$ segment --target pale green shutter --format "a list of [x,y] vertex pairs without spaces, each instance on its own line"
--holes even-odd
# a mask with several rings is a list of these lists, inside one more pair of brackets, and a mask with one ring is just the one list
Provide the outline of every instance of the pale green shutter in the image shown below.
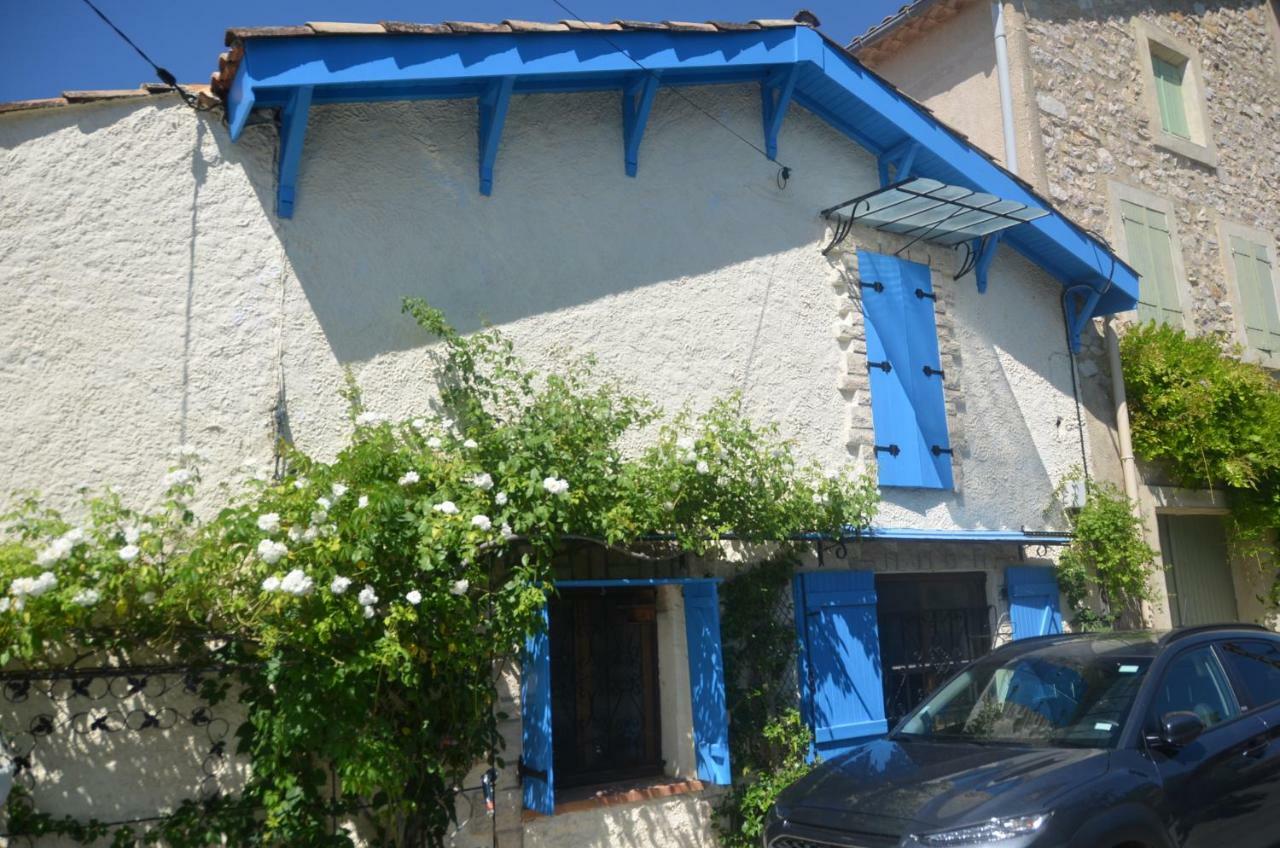
[[1141,276],[1137,310],[1139,320],[1143,322],[1150,320],[1181,327],[1182,315],[1173,263],[1173,246],[1166,217],[1163,213],[1121,200],[1121,215],[1125,233],[1129,261]]
[[1232,235],[1230,242],[1232,258],[1235,268],[1248,344],[1252,348],[1270,355],[1280,350],[1280,314],[1278,314],[1271,263],[1265,246]]
[[1158,523],[1172,623],[1175,627],[1235,621],[1238,616],[1236,597],[1227,544],[1224,521],[1219,515],[1159,515]]
[[1173,135],[1190,140],[1189,130],[1186,115],[1183,88],[1186,67],[1186,63],[1176,65],[1152,54],[1153,72],[1162,126],[1165,131]]

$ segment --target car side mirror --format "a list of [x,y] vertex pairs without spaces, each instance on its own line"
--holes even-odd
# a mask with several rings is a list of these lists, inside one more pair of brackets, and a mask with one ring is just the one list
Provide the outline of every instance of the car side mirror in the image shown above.
[[1196,713],[1188,711],[1174,711],[1162,715],[1159,741],[1174,748],[1182,748],[1194,742],[1206,729],[1204,723]]

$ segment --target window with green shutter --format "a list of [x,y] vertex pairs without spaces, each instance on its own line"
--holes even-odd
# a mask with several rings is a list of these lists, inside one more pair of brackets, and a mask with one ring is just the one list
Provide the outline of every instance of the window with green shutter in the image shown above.
[[1138,308],[1138,319],[1143,322],[1151,320],[1181,327],[1183,318],[1174,266],[1173,243],[1166,213],[1121,199],[1120,205],[1129,262],[1141,275]]
[[1248,344],[1250,348],[1268,355],[1280,354],[1280,313],[1278,313],[1272,263],[1266,246],[1232,234],[1230,238],[1231,257],[1234,267]]
[[1184,95],[1184,82],[1187,66],[1186,60],[1175,63],[1152,53],[1152,61],[1156,92],[1162,127],[1166,132],[1184,139],[1190,140],[1190,133],[1187,119]]

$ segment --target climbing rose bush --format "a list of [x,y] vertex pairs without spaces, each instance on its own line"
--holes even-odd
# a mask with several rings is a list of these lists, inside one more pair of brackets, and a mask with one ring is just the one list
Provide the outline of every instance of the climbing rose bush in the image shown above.
[[[253,764],[241,798],[185,806],[160,825],[115,833],[116,845],[163,838],[171,844],[196,846],[223,837],[244,845],[351,844],[330,822],[360,812],[373,818],[379,845],[441,844],[451,823],[454,789],[473,764],[493,754],[501,764],[494,672],[515,661],[527,634],[539,624],[559,539],[573,534],[623,546],[643,540],[704,554],[728,534],[746,541],[780,540],[802,532],[836,533],[871,523],[876,488],[863,474],[801,463],[774,427],[754,424],[733,396],[697,416],[685,411],[659,422],[655,407],[597,374],[590,362],[572,363],[560,374],[536,374],[521,364],[508,340],[495,330],[462,337],[423,301],[407,301],[404,308],[437,338],[439,409],[399,422],[364,406],[357,389],[350,389],[353,435],[331,463],[284,446],[284,475],[269,481],[249,479],[206,521],[191,507],[200,481],[197,457],[185,450],[167,478],[164,500],[154,510],[136,510],[113,492],[87,498],[73,521],[25,496],[5,519],[0,555],[0,663],[49,664],[92,650],[129,658],[143,650],[191,662],[230,664],[248,719],[238,732],[239,749]],[[43,816],[17,794],[10,804],[11,832],[97,834],[93,827]],[[638,454],[623,453],[624,436],[655,425],[657,435]]]

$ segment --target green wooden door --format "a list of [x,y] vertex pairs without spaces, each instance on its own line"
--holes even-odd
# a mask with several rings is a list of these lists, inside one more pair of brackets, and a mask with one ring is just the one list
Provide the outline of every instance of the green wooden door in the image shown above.
[[1161,543],[1166,567],[1166,582],[1173,626],[1185,626],[1238,620],[1235,590],[1228,555],[1224,521],[1219,515],[1161,515],[1158,519]]

